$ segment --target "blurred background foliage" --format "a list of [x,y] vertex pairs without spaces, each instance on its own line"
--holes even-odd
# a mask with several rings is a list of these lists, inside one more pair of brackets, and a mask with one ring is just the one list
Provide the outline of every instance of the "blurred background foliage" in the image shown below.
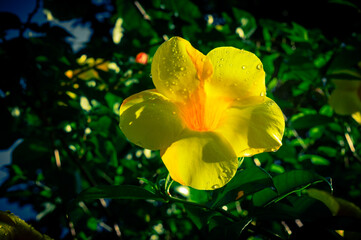
[[[287,1],[258,1],[154,0],[150,1],[110,0],[91,0],[69,1],[43,0],[38,2],[24,23],[17,15],[7,12],[0,12],[0,64],[2,75],[0,86],[1,135],[0,148],[7,149],[20,139],[12,153],[12,163],[2,168],[10,174],[0,187],[1,197],[21,205],[30,205],[37,215],[27,222],[54,239],[303,239],[307,237],[323,239],[359,239],[361,192],[361,127],[351,116],[337,115],[328,103],[328,98],[335,87],[331,80],[335,78],[354,79],[361,71],[361,5],[357,0]],[[212,192],[194,190],[170,183],[158,152],[142,149],[128,142],[118,128],[118,110],[122,100],[134,93],[153,87],[150,74],[152,57],[159,44],[173,36],[182,36],[205,54],[217,46],[232,46],[254,52],[263,62],[266,73],[267,95],[276,101],[286,116],[286,129],[282,146],[278,152],[260,154],[244,160],[236,177],[225,187]],[[77,50],[72,47],[73,34],[53,22],[69,22],[92,31],[87,42]],[[48,20],[38,24],[32,20],[33,15],[40,12],[46,14]],[[335,76],[338,70],[348,70],[340,75]],[[9,37],[9,33],[15,31],[15,36]]]

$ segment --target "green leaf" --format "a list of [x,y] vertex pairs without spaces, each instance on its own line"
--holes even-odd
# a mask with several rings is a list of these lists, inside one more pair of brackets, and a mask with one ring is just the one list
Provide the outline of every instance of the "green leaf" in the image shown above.
[[91,122],[89,125],[89,127],[93,130],[94,128],[94,132],[98,132],[97,133],[105,138],[107,138],[109,134],[109,129],[111,125],[112,120],[110,117],[106,116],[102,116],[99,120]]
[[295,42],[307,42],[309,41],[308,32],[305,28],[300,25],[295,23],[296,22],[292,22],[292,25],[293,29],[291,30],[286,29],[288,30],[285,31],[290,33],[291,34],[287,37],[291,40]]
[[309,115],[304,115],[299,117],[295,119],[291,119],[291,127],[293,127],[295,129],[305,129],[314,127],[320,125],[322,125],[330,123],[334,121],[333,118],[327,116],[316,114],[307,114]]
[[214,191],[215,197],[211,204],[212,207],[219,207],[227,204],[236,200],[244,195],[251,194],[265,188],[269,187],[273,187],[273,183],[270,175],[261,168],[256,166],[251,158],[246,158],[242,164],[245,169],[238,170],[236,174],[228,184],[221,188]]
[[302,161],[307,160],[309,160],[313,163],[311,164],[320,165],[326,166],[330,165],[330,161],[320,156],[316,155],[309,154],[305,154],[305,155],[300,156],[299,160]]
[[360,10],[357,5],[356,5],[349,1],[345,0],[329,0],[330,3],[340,4],[342,5],[349,6],[355,9],[360,12]]
[[98,220],[96,218],[92,217],[88,219],[87,222],[87,227],[91,230],[96,231],[97,229],[98,224]]
[[256,206],[263,206],[273,202],[277,201],[294,192],[302,189],[307,187],[311,184],[321,182],[325,182],[329,184],[331,189],[332,188],[327,180],[321,176],[313,172],[304,170],[294,170],[292,171],[286,172],[277,176],[273,177],[273,182],[276,189],[267,188],[255,193],[253,196],[253,204]]
[[243,230],[247,227],[247,225],[251,223],[252,219],[247,217],[239,221],[233,222],[223,216],[215,215],[216,216],[212,216],[209,220],[209,232],[210,230],[209,238],[206,239],[212,239],[210,240],[217,239],[238,239]]
[[254,17],[249,13],[243,10],[238,9],[236,8],[232,8],[233,12],[234,15],[239,25],[242,29],[244,31],[245,37],[245,38],[249,38],[255,31],[257,27],[256,21]]
[[145,189],[141,187],[129,185],[109,186],[101,185],[103,186],[98,186],[89,188],[83,191],[77,196],[76,200],[78,201],[91,200],[103,198],[114,199],[150,199],[160,201],[164,201],[164,199],[160,196]]
[[338,152],[337,149],[327,146],[321,146],[319,147],[318,147],[317,151],[320,153],[327,155],[329,157],[334,157],[336,156]]
[[106,92],[105,99],[107,103],[109,108],[114,111],[116,106],[119,107],[122,102],[123,99],[120,97],[110,92],[108,92],[107,94]]
[[214,211],[210,211],[204,208],[199,207],[189,204],[184,204],[184,207],[188,215],[188,216],[196,226],[198,229],[202,229],[203,227],[208,225],[209,218],[216,214]]
[[254,213],[258,219],[277,220],[299,219],[306,220],[313,220],[320,217],[331,217],[332,215],[328,208],[323,204],[319,201],[311,197],[305,195],[300,197],[296,196],[288,196],[286,199],[287,201],[278,202],[277,204],[271,205],[265,208],[258,208]]
[[199,10],[197,5],[188,0],[176,1],[178,0],[172,0],[168,1],[164,1],[165,6],[170,9],[174,11],[174,15],[186,21],[191,22],[198,18],[202,16],[201,12]]
[[330,51],[332,50],[329,51],[323,54],[320,54],[314,61],[314,65],[318,68],[320,68],[326,65],[330,60],[334,53],[334,51]]

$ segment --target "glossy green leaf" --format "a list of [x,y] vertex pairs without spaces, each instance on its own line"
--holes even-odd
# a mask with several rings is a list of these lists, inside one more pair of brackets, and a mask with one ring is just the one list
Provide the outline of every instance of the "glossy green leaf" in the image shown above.
[[326,206],[321,202],[311,197],[307,196],[288,196],[285,200],[276,204],[271,205],[265,208],[258,208],[255,212],[256,218],[271,220],[288,220],[299,219],[304,220],[311,221],[317,218],[324,217],[330,217],[333,215]]
[[333,118],[322,115],[314,114],[311,114],[307,115],[301,116],[293,120],[292,119],[291,126],[295,129],[306,129],[320,125],[322,125],[330,123],[334,121]]
[[225,205],[229,203],[237,200],[245,195],[248,195],[265,188],[273,187],[272,177],[265,171],[261,168],[256,166],[251,158],[246,158],[242,164],[243,168],[239,170],[231,181],[223,187],[214,191],[214,200],[210,203],[212,203],[212,207],[219,207]]
[[219,239],[238,239],[242,232],[245,228],[247,225],[251,223],[251,219],[247,217],[244,218],[238,221],[233,222],[223,216],[215,215],[209,219],[209,225],[208,225],[210,233],[208,239],[214,240]]
[[214,211],[210,211],[203,208],[198,207],[193,205],[188,204],[184,204],[184,207],[186,211],[188,216],[196,226],[199,229],[201,229],[208,225],[209,218],[216,214]]
[[299,157],[299,159],[300,161],[309,160],[313,163],[311,164],[317,165],[321,165],[326,166],[330,165],[330,161],[329,160],[317,155],[310,154],[306,154]]
[[293,192],[304,188],[310,185],[315,183],[324,182],[329,183],[326,179],[315,173],[310,171],[302,170],[292,170],[294,171],[289,171],[279,175],[273,177],[274,189],[270,188],[266,188],[258,192],[253,195],[253,204],[256,206],[263,206],[279,200],[283,198]]
[[108,186],[102,185],[104,186],[98,186],[89,188],[83,191],[77,196],[76,200],[78,201],[91,200],[103,198],[114,199],[140,199],[147,200],[145,199],[163,201],[164,199],[160,196],[141,187],[130,185]]

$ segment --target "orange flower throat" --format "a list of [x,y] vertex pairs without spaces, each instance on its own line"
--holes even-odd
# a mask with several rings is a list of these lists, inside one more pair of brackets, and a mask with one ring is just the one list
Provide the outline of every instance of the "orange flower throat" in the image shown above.
[[222,118],[223,113],[227,109],[231,102],[230,100],[226,100],[209,96],[208,97],[202,86],[197,91],[190,96],[188,100],[185,104],[181,104],[180,107],[184,121],[189,128],[196,131],[211,131],[217,128]]

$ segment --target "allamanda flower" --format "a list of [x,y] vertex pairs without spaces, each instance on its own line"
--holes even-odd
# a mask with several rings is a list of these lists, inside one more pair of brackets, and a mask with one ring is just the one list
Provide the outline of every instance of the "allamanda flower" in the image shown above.
[[179,37],[173,37],[161,45],[155,53],[151,68],[152,79],[156,89],[147,90],[131,96],[124,101],[120,109],[120,128],[130,141],[141,147],[154,150],[160,150],[162,159],[173,180],[196,189],[211,190],[224,186],[235,175],[238,165],[238,157],[248,156],[267,151],[275,151],[281,146],[284,129],[284,118],[280,109],[274,101],[265,96],[265,73],[260,60],[252,53],[231,47],[221,47],[213,49],[206,56],[191,46],[189,42]]
[[361,75],[356,72],[352,72],[347,70],[344,70],[336,73],[340,73],[352,75],[356,78],[359,78],[359,80],[346,80],[334,79],[333,81],[335,85],[335,90],[331,94],[329,99],[329,103],[336,113],[342,115],[350,115],[361,125]]

